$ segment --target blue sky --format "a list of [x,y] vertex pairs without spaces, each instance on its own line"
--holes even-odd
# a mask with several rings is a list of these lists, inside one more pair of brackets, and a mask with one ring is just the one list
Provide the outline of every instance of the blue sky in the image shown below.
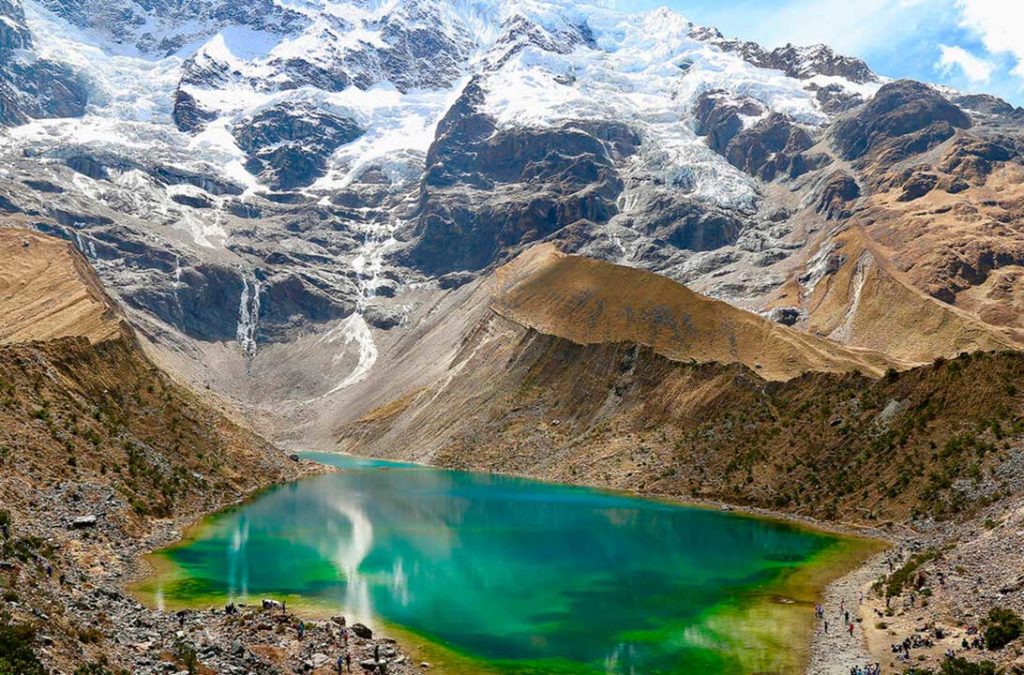
[[1019,105],[1024,105],[1024,0],[615,0],[618,9],[635,10],[668,6],[699,24],[717,26],[725,35],[754,40],[772,48],[786,43],[805,44],[824,42],[842,53],[863,58],[878,74],[946,84],[965,91],[993,93]]

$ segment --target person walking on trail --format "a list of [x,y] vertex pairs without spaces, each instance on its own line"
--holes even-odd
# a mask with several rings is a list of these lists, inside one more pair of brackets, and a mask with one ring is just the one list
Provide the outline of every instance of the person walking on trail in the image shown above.
[[379,663],[380,659],[380,647],[379,645],[375,645],[374,650],[374,661]]
[[299,641],[303,639],[305,631],[305,625],[303,621],[300,621],[297,628],[298,637]]
[[351,673],[351,654],[347,652],[346,652],[345,656],[345,660],[346,668],[347,672]]
[[344,655],[339,654],[336,663],[336,671],[337,675],[342,675],[344,667],[345,659]]
[[849,634],[852,638],[854,630],[854,625],[851,621],[848,626],[848,627]]
[[828,621],[826,618],[824,621],[824,632],[827,633],[828,631]]
[[850,622],[849,613],[849,612],[847,609],[844,613],[845,622],[848,623]]

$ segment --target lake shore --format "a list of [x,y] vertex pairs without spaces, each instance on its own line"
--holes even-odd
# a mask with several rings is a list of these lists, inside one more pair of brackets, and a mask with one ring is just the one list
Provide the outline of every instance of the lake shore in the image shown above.
[[[848,598],[859,599],[861,591],[867,596],[870,587],[887,569],[885,563],[887,550],[907,545],[914,535],[903,528],[889,527],[884,528],[858,523],[819,520],[808,516],[745,505],[736,505],[713,499],[613,488],[597,483],[582,481],[573,485],[680,506],[726,512],[767,521],[794,525],[814,531],[852,538],[864,542],[862,551],[850,552],[828,565],[815,568],[814,592],[806,595],[788,612],[779,612],[762,602],[762,614],[773,615],[773,620],[783,620],[798,634],[805,636],[801,641],[780,646],[779,651],[788,650],[799,655],[789,666],[786,672],[805,672],[809,675],[848,675],[851,666],[873,663],[881,658],[879,654],[872,654],[867,645],[866,634],[872,632],[873,622],[857,621],[853,636],[838,631],[843,616],[840,606],[848,607]],[[821,604],[836,628],[826,635],[813,614],[813,604]],[[567,484],[522,472],[492,471],[488,473],[561,485]],[[403,459],[404,464],[429,468],[445,468]],[[319,454],[328,457],[335,454],[352,457],[343,453],[303,453],[309,459]],[[806,610],[809,603],[812,609],[810,615]]]
[[[845,523],[831,523],[766,509],[739,507],[716,501],[588,486],[601,492],[711,511],[719,511],[841,536],[861,544],[838,554],[833,559],[812,562],[782,581],[771,597],[758,597],[731,613],[723,613],[714,629],[723,635],[736,630],[736,626],[746,624],[744,630],[755,634],[760,626],[785,626],[782,634],[803,636],[800,640],[786,640],[776,646],[776,652],[788,655],[771,663],[751,661],[745,669],[763,671],[769,664],[775,672],[820,675],[846,675],[852,666],[880,663],[885,673],[900,672],[888,645],[919,633],[921,625],[937,621],[949,626],[948,639],[931,648],[915,650],[915,655],[934,665],[940,661],[945,649],[959,647],[958,616],[981,618],[970,613],[972,589],[950,583],[936,593],[939,603],[911,611],[902,606],[883,622],[878,618],[885,609],[885,601],[870,591],[873,584],[890,571],[887,560],[891,557],[897,567],[915,552],[943,546],[953,536],[966,539],[978,534],[981,517],[965,524],[955,525],[935,523],[924,533],[905,527],[874,528]],[[376,621],[378,630],[397,640],[409,662],[424,660],[432,664],[433,672],[456,674],[486,672],[486,663],[464,656],[410,630]],[[313,622],[329,621],[330,609],[289,597],[288,609]],[[1024,527],[1024,505],[996,505],[984,513],[986,521],[1005,522],[1007,527],[1018,517]],[[827,633],[821,620],[814,618],[813,605],[821,603],[830,624]],[[985,575],[994,576],[1001,560],[988,554]],[[843,628],[847,609],[854,624],[853,634]],[[954,563],[946,560],[944,573],[955,579]],[[182,542],[192,536],[192,528],[185,530]],[[405,463],[409,466],[432,468],[427,465]],[[566,484],[542,480],[557,487]],[[1018,550],[1024,550],[1024,542],[1017,542]],[[400,472],[401,466],[385,469]],[[193,525],[200,529],[204,518]],[[906,597],[898,599],[905,606]]]
[[[846,573],[884,545],[877,540],[864,538],[864,528],[837,526],[828,527],[809,519],[789,516],[762,509],[743,509],[715,502],[687,500],[665,495],[646,495],[630,491],[610,490],[597,486],[589,486],[602,493],[715,512],[723,512],[817,532],[844,537],[843,545],[822,559],[813,561],[785,577],[754,599],[745,601],[731,614],[733,625],[718,624],[715,631],[725,636],[747,631],[765,644],[772,644],[773,657],[748,664],[749,668],[761,670],[770,666],[776,672],[801,673],[813,653],[807,641],[779,640],[778,635],[809,635],[813,628],[812,607],[823,592],[825,586]],[[325,618],[329,611],[293,596],[287,600],[289,608],[311,618]],[[413,651],[433,651],[435,666],[454,662],[429,642],[417,642],[417,636],[412,631],[403,631],[418,648]],[[441,672],[474,672],[473,668],[448,669],[441,666]],[[209,605],[213,598],[202,598],[196,606]],[[194,533],[186,532],[181,543],[187,543]],[[315,452],[305,458],[316,459]],[[565,484],[539,481],[557,486]],[[320,458],[330,460],[330,454]],[[746,627],[737,631],[739,625]]]

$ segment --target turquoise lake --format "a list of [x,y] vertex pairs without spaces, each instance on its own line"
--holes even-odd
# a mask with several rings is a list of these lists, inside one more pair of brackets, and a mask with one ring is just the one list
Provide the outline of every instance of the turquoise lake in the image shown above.
[[635,498],[614,493],[508,477],[311,453],[305,457],[344,469],[268,490],[246,504],[211,518],[182,543],[158,554],[168,568],[139,587],[140,594],[168,607],[240,601],[257,602],[263,597],[288,598],[289,605],[345,614],[373,626],[393,627],[457,657],[462,669],[517,673],[693,673],[798,672],[817,589],[857,547],[847,540],[777,522]]

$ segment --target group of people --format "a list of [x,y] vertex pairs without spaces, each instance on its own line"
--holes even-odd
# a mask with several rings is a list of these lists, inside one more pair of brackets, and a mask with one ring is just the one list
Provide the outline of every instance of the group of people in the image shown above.
[[930,638],[914,634],[906,638],[901,642],[891,644],[891,650],[896,656],[897,660],[906,662],[911,660],[910,650],[916,648],[929,648],[934,646],[934,641]]
[[850,675],[882,675],[882,669],[880,663],[877,662],[863,667],[858,665],[850,668]]
[[[850,612],[845,606],[845,600],[841,600],[840,607],[840,612],[843,618],[843,625],[851,637],[853,635],[855,626],[854,622],[850,620]],[[829,628],[829,622],[823,605],[819,604],[815,606],[815,613],[817,618],[822,621],[823,629],[827,634]],[[863,593],[860,597],[859,602],[863,603]]]
[[961,647],[964,650],[972,650],[970,649],[984,650],[986,646],[984,636],[980,634],[977,626],[969,626],[966,631],[966,635],[962,638]]
[[[341,629],[341,637],[343,644],[343,653],[339,654],[335,663],[336,671],[339,675],[352,672],[352,657],[349,647],[349,630],[345,625],[345,621],[343,617],[340,621]],[[387,660],[382,660],[381,655],[380,644],[374,646],[374,662],[376,666],[376,670],[379,675],[387,675]],[[300,620],[296,626],[298,640],[303,641],[307,630],[305,622]]]

